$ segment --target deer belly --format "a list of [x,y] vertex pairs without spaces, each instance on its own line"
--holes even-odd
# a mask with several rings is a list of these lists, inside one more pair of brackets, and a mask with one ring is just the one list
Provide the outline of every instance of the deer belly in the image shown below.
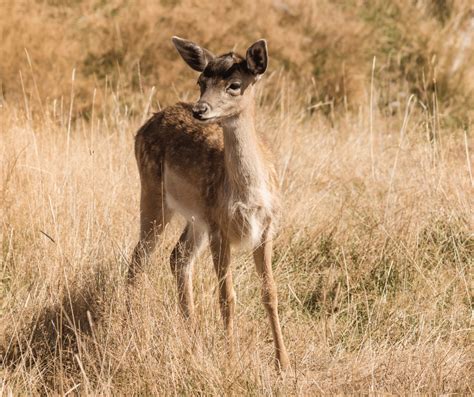
[[200,224],[204,224],[205,222],[203,216],[204,212],[201,205],[202,201],[199,190],[194,185],[190,183],[182,176],[170,168],[165,166],[164,181],[165,200],[168,207],[173,210],[181,214],[188,222]]

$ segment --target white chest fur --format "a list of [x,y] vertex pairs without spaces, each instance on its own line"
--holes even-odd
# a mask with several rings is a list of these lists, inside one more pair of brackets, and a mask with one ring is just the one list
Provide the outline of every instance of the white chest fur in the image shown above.
[[268,226],[268,222],[272,211],[272,195],[265,185],[262,185],[258,188],[253,188],[249,191],[249,195],[244,199],[231,199],[230,202],[229,214],[233,231],[234,242],[245,247],[254,248],[262,242],[262,238],[265,231]]

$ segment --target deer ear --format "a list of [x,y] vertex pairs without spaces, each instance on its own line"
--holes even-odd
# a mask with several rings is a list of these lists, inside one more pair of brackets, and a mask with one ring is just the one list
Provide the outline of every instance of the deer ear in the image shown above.
[[246,54],[246,58],[247,66],[250,71],[256,75],[261,75],[266,71],[268,63],[268,52],[266,40],[262,39],[257,41],[249,47]]
[[173,43],[181,56],[188,65],[193,69],[201,73],[205,68],[210,60],[214,59],[214,55],[209,51],[190,41],[180,38],[174,35],[172,38]]

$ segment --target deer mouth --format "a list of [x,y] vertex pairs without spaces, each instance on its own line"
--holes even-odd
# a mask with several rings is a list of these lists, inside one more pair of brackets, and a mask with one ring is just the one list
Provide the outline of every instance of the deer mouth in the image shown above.
[[194,115],[193,114],[193,118],[202,123],[210,123],[217,120],[218,118],[219,117],[212,116]]

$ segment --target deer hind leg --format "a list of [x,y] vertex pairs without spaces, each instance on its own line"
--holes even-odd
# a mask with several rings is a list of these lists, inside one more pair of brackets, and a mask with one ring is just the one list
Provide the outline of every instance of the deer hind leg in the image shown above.
[[171,269],[176,279],[180,307],[184,316],[192,322],[194,319],[194,305],[193,296],[192,275],[193,265],[195,260],[198,256],[206,239],[206,232],[193,224],[188,223],[172,252],[170,259]]
[[162,185],[160,180],[156,181],[148,179],[142,177],[141,184],[140,213],[140,239],[134,250],[128,272],[128,281],[132,283],[137,274],[142,270],[143,264],[152,253],[156,245],[157,239],[171,219],[173,214],[172,210],[165,203]]
[[273,276],[271,264],[272,244],[272,240],[267,240],[266,236],[264,236],[264,241],[254,252],[254,260],[256,265],[256,269],[262,283],[262,298],[263,304],[267,312],[272,330],[273,337],[276,351],[276,365],[279,370],[283,370],[287,369],[289,365],[289,361],[286,349],[284,343],[278,313],[278,302],[277,291]]
[[228,345],[228,353],[232,358],[234,355],[234,338],[233,325],[235,305],[235,293],[233,287],[232,274],[230,266],[230,245],[226,238],[218,233],[214,233],[211,237],[210,245],[215,269],[218,280],[219,296],[219,300],[220,308],[225,327]]

